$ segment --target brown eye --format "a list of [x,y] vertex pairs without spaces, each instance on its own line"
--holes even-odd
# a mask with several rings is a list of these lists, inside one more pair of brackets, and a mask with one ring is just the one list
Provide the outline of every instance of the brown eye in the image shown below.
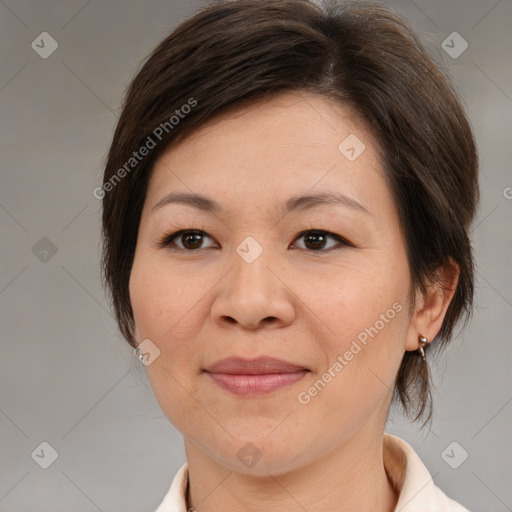
[[187,249],[196,249],[202,245],[203,239],[202,241],[203,236],[202,234],[194,233],[185,233],[181,235],[180,239],[183,245]]
[[[158,245],[163,248],[168,248],[172,250],[179,250],[194,251],[210,247],[214,247],[214,245],[206,246],[202,247],[206,239],[213,240],[203,230],[181,230],[165,237]],[[355,247],[350,242],[338,235],[326,231],[318,230],[307,230],[298,235],[296,239],[304,238],[304,247],[300,247],[306,250],[320,252],[326,252],[339,246],[344,246]]]
[[173,248],[169,246],[175,245],[179,249],[191,251],[204,248],[202,246],[205,239],[212,239],[202,231],[196,230],[182,230],[166,237],[160,244],[163,247]]
[[326,241],[327,238],[325,234],[321,233],[311,233],[304,236],[304,241],[307,248],[315,250],[318,249],[324,249]]
[[[326,252],[330,249],[335,248],[340,245],[345,246],[351,246],[351,244],[340,236],[325,231],[317,230],[309,230],[298,235],[297,239],[303,238],[305,249],[313,251],[322,251]],[[333,239],[336,243],[327,246],[329,239]]]

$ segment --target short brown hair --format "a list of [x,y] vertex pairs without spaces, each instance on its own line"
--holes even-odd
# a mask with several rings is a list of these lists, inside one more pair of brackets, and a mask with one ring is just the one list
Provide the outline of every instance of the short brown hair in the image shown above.
[[[129,294],[129,281],[140,219],[151,171],[158,157],[217,115],[250,101],[265,100],[278,93],[301,90],[334,99],[349,107],[366,122],[379,146],[387,177],[398,208],[405,238],[413,288],[425,291],[426,282],[436,278],[435,270],[450,259],[457,263],[460,273],[456,290],[439,333],[427,349],[438,351],[451,339],[455,325],[462,317],[469,318],[473,299],[473,255],[468,232],[479,200],[477,152],[471,127],[463,109],[442,69],[427,52],[408,24],[392,10],[376,4],[330,1],[321,6],[307,0],[240,0],[221,2],[206,8],[184,22],[155,48],[129,86],[107,159],[104,175],[102,231],[104,241],[102,263],[104,284],[108,287],[119,327],[126,340],[134,347],[138,344],[133,336],[134,321]],[[428,369],[417,352],[406,352],[397,375],[393,398],[402,404],[407,414],[418,410],[415,420],[429,410],[427,421],[433,416]],[[127,168],[135,150],[144,146],[150,138],[159,140],[157,145]],[[181,110],[184,105],[195,106]]]

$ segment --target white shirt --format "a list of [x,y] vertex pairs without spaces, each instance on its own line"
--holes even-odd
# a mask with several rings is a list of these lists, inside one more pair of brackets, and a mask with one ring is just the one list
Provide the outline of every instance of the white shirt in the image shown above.
[[[383,461],[387,474],[400,496],[394,512],[470,512],[466,508],[446,496],[443,491],[435,485],[428,470],[410,445],[400,438],[384,432]],[[178,471],[173,480],[171,486],[164,499],[155,512],[187,512],[185,495],[188,476],[188,464],[184,464]]]

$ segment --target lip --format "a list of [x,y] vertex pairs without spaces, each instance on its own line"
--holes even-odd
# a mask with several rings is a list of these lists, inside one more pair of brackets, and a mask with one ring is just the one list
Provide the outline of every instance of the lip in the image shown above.
[[214,383],[236,395],[247,397],[265,395],[301,380],[309,370],[303,366],[270,357],[261,357],[254,359],[247,359],[232,357],[218,361],[204,370]]

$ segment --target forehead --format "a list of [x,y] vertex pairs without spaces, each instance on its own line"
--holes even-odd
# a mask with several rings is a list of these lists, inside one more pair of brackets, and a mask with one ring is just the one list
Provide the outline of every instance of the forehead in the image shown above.
[[308,192],[340,191],[354,197],[360,197],[360,203],[372,202],[372,194],[382,193],[378,188],[385,186],[378,148],[363,122],[346,107],[333,100],[303,92],[287,92],[263,102],[255,102],[217,117],[203,126],[162,156],[155,164],[148,189],[147,201],[154,205],[164,193],[175,190],[225,198],[228,203],[241,202],[253,206]]

